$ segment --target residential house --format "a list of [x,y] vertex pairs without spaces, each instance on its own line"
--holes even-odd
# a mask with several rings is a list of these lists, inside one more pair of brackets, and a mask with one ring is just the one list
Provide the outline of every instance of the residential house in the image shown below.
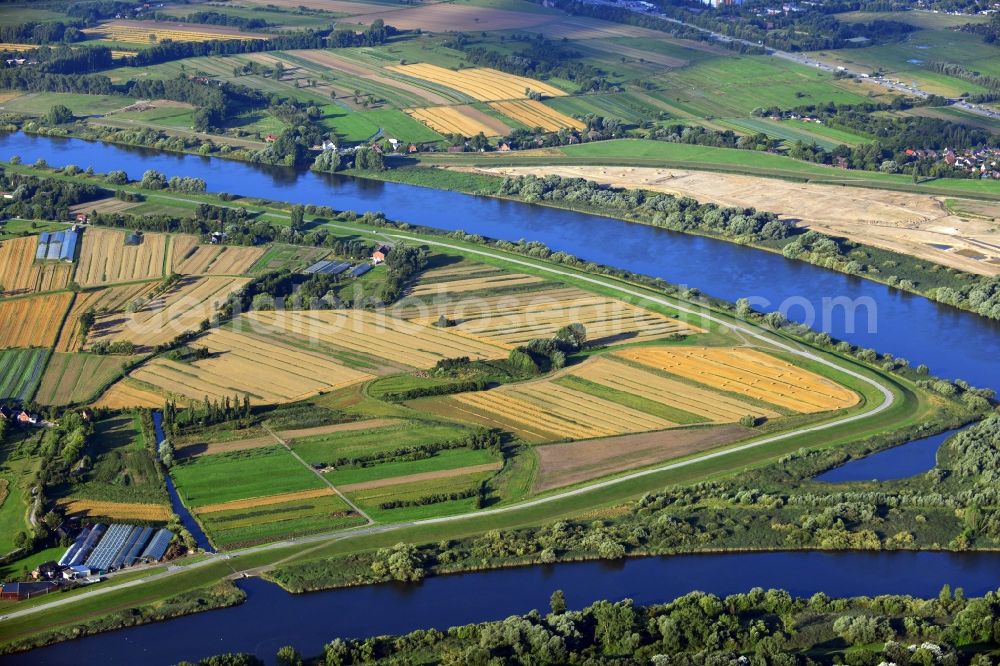
[[372,254],[371,258],[373,263],[377,265],[384,262],[388,255],[391,250],[391,248],[385,245],[380,245]]
[[42,420],[40,415],[21,409],[17,415],[17,422],[22,425],[28,425],[35,426],[40,424]]
[[61,568],[56,561],[48,561],[39,565],[30,573],[35,580],[45,579],[43,580],[51,580],[59,576]]
[[408,147],[407,152],[411,154],[419,152],[418,151],[418,147],[414,144],[410,144]]

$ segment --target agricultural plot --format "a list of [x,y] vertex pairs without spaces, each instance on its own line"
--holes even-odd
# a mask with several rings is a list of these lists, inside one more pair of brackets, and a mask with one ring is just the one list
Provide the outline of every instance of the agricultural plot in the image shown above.
[[156,288],[157,283],[151,282],[94,289],[76,294],[69,314],[68,314],[56,345],[56,352],[69,352],[78,351],[82,346],[81,331],[79,325],[80,318],[85,312],[106,313],[123,311],[129,303],[141,299],[149,292]]
[[327,51],[307,50],[286,52],[293,62],[301,62],[304,66],[319,68],[318,77],[323,71],[332,72],[332,86],[340,92],[341,88],[345,97],[351,96],[354,90],[386,100],[391,104],[398,107],[430,105],[445,105],[468,100],[466,96],[458,95],[447,87],[439,90],[432,85],[390,77],[377,68],[351,59],[343,55]]
[[437,479],[452,478],[463,475],[499,470],[502,464],[495,455],[486,450],[457,449],[442,451],[427,459],[412,461],[391,462],[367,467],[342,469],[325,475],[343,492],[351,492]]
[[858,402],[857,394],[827,379],[763,352],[746,348],[677,347],[632,349],[616,352],[617,356],[675,375],[702,385],[740,395],[798,413],[813,413],[850,407]]
[[48,364],[35,399],[39,404],[61,406],[71,404],[83,404],[95,398],[103,388],[108,386],[117,378],[121,377],[124,370],[136,357],[127,357],[104,355],[55,353]]
[[35,256],[38,239],[37,235],[7,240],[0,243],[0,283],[6,295],[18,295],[32,292],[51,291],[62,289],[68,285],[73,268],[70,262],[35,262]]
[[459,440],[469,434],[469,430],[461,426],[430,422],[407,421],[380,426],[373,424],[368,428],[302,436],[286,439],[295,452],[311,465],[328,466],[339,460],[348,460],[414,446]]
[[291,270],[301,270],[325,258],[331,252],[325,249],[281,244],[274,244],[251,266],[247,268],[246,273],[253,274],[277,270],[284,268]]
[[456,134],[467,137],[471,137],[481,133],[487,136],[502,136],[510,133],[511,129],[500,121],[469,105],[444,106],[425,108],[407,109],[406,113],[413,118],[423,123],[432,129],[443,134]]
[[75,216],[80,213],[87,214],[95,212],[103,214],[118,213],[137,207],[141,203],[123,201],[115,197],[106,198],[79,204],[70,207],[70,213]]
[[0,349],[15,347],[52,347],[55,343],[73,295],[65,292],[0,301]]
[[212,317],[220,305],[226,301],[230,295],[248,282],[248,278],[220,277],[183,277],[167,292],[147,302],[139,309],[131,313],[113,313],[97,316],[89,337],[89,342],[125,340],[131,341],[140,349],[147,349],[166,342],[185,332],[198,330],[201,322]]
[[171,253],[172,272],[186,275],[190,274],[241,275],[247,273],[251,266],[257,262],[265,252],[264,248],[217,245],[204,245],[199,243],[197,237],[185,235],[178,235],[173,237]]
[[[556,20],[552,15],[537,12],[517,11],[473,5],[436,2],[401,9],[398,4],[346,17],[343,22],[367,25],[380,18],[402,31],[420,29],[427,32],[451,33],[458,31],[472,31],[477,33],[483,31],[518,30],[546,26]],[[348,3],[337,3],[338,8]],[[333,8],[322,2],[323,7]],[[317,0],[310,0],[318,5]]]
[[362,524],[366,521],[351,509],[347,503],[327,488],[317,491],[307,491],[298,494],[292,493],[274,498],[291,497],[288,501],[208,512],[199,512],[198,518],[213,544],[220,549],[246,547],[262,543],[322,532],[326,532]]
[[148,233],[143,235],[142,242],[137,245],[126,245],[126,232],[96,228],[88,228],[82,238],[82,246],[75,281],[83,287],[155,278],[163,275],[167,235]]
[[158,358],[134,371],[130,376],[144,383],[148,389],[177,397],[183,400],[222,399],[236,395],[248,395],[254,404],[266,404],[296,401],[326,391],[369,379],[373,375],[350,368],[320,353],[304,350],[272,340],[221,329],[214,329],[196,341],[195,345],[206,347],[211,354],[210,358],[187,363]]
[[548,131],[557,131],[564,128],[568,128],[580,130],[585,129],[586,125],[582,122],[534,100],[517,100],[519,101],[491,102],[490,106],[497,111],[513,119],[530,128],[539,127]]
[[[726,119],[722,124],[740,133],[747,134],[754,134],[761,133],[771,137],[791,143],[798,141],[808,144],[815,143],[827,150],[833,150],[844,143],[832,139],[815,132],[811,132],[809,127],[795,121],[773,121],[768,119],[750,118],[742,119]],[[855,137],[855,141],[859,140],[859,137]]]
[[105,501],[84,499],[68,499],[57,502],[64,511],[67,516],[78,516],[93,520],[119,521],[168,522],[171,517],[171,506],[162,504],[155,504]]
[[783,108],[789,108],[804,104],[820,104],[831,102],[838,104],[860,104],[868,99],[864,84],[847,80],[837,80],[831,74],[801,65],[765,56],[739,56],[705,60],[671,72],[669,78],[662,79],[665,92],[699,116],[748,117],[755,108],[773,105]]
[[[406,520],[473,511],[476,506],[475,494],[483,481],[489,478],[495,473],[491,470],[487,470],[450,477],[428,479],[396,485],[372,487],[347,493],[348,497],[375,519],[389,521]],[[468,494],[472,496],[459,499],[424,503],[428,497],[452,494]],[[402,503],[412,503],[416,505],[391,508],[382,505],[393,502]]]
[[443,293],[454,294],[500,290],[509,290],[526,286],[546,284],[546,280],[538,276],[506,273],[492,271],[484,275],[467,275],[463,272],[450,273],[428,272],[422,277],[439,278],[450,278],[441,282],[433,282],[421,279],[420,283],[409,290],[408,295],[417,298],[438,295]]
[[305,491],[328,490],[319,478],[303,466],[280,445],[267,448],[186,459],[173,467],[171,473],[185,504],[197,513],[200,509],[241,500],[251,500],[244,509],[267,500],[257,499]]
[[634,358],[642,355],[636,350],[634,355],[626,352],[603,356],[575,367],[561,382],[567,386],[617,402],[632,404],[641,410],[660,415],[675,421],[686,424],[711,421],[716,423],[735,422],[745,415],[773,418],[780,416],[778,412],[750,401],[734,398],[709,389],[690,385],[651,370],[616,362],[616,358]]
[[386,68],[392,71],[417,79],[427,81],[452,88],[478,101],[485,102],[528,98],[530,92],[536,92],[549,97],[566,96],[566,92],[556,87],[537,80],[513,75],[487,68],[472,68],[455,71],[435,65],[422,63],[409,65],[397,65]]
[[753,430],[736,425],[724,425],[705,428],[679,429],[541,446],[534,449],[539,461],[539,467],[533,488],[534,492],[541,492],[644,467],[739,441],[753,435]]
[[11,399],[26,402],[31,399],[39,385],[49,352],[45,349],[21,349],[0,351],[0,403]]
[[167,22],[116,20],[82,31],[90,39],[98,39],[122,43],[147,45],[169,40],[177,42],[220,40],[268,39],[271,35],[260,33],[246,33],[234,28],[222,26],[208,26],[197,24],[183,24]]
[[92,406],[101,407],[113,410],[141,407],[162,407],[164,402],[162,394],[127,378],[112,385]]
[[291,311],[275,312],[261,311],[249,313],[244,317],[252,324],[261,325],[273,334],[359,353],[400,366],[414,368],[430,368],[442,359],[466,356],[476,360],[503,358],[507,352],[496,345],[453,333],[451,329],[442,329],[418,324],[379,313],[361,310],[335,311]]
[[[547,289],[478,297],[449,299],[450,283],[435,284],[443,297],[425,303],[423,310],[413,321],[431,325],[442,315],[457,323],[446,330],[456,334],[508,349],[524,344],[535,338],[550,337],[566,324],[579,323],[585,326],[589,342],[596,344],[611,344],[655,340],[678,334],[687,335],[702,332],[699,328],[619,300],[612,299],[571,287],[555,287]],[[508,279],[517,279],[517,274],[508,274]]]
[[[514,432],[526,440],[536,442],[563,439],[587,439],[628,433],[661,430],[679,425],[677,423],[633,408],[565,387],[548,379],[522,384],[508,385],[487,391],[458,394],[441,399],[452,409],[457,417]],[[414,401],[414,407],[421,403]]]

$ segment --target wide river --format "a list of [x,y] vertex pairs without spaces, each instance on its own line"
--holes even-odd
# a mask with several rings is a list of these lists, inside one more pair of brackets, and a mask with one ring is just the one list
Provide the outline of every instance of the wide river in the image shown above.
[[[133,179],[148,169],[205,179],[210,190],[359,211],[381,211],[391,218],[450,230],[461,229],[497,238],[537,240],[580,257],[685,284],[725,299],[753,297],[775,309],[785,306],[791,319],[802,320],[818,312],[814,325],[836,337],[928,364],[937,375],[962,378],[979,385],[1000,388],[1000,324],[879,285],[748,248],[596,216],[403,185],[253,166],[235,162],[125,148],[105,144],[13,134],[0,136],[0,159],[18,154],[26,164],[41,158],[55,166],[73,164],[101,171],[124,168]],[[495,619],[545,606],[552,590],[564,589],[573,608],[598,599],[631,597],[639,603],[663,602],[694,589],[723,594],[759,587],[780,587],[800,596],[822,591],[833,596],[890,593],[934,596],[944,583],[965,588],[967,594],[980,594],[1000,586],[997,554],[903,553],[781,553],[709,555],[639,559],[620,563],[578,563],[433,578],[419,585],[383,585],[293,596],[259,580],[241,581],[249,600],[238,607],[105,634],[3,658],[0,662],[14,665],[104,663],[170,664],[225,651],[249,651],[271,661],[276,648],[291,643],[307,654],[319,654],[322,644],[338,636],[355,637]],[[852,327],[842,308],[822,318],[824,298],[870,303],[876,315],[870,331],[862,309],[860,327]],[[886,471],[868,469],[871,479]]]

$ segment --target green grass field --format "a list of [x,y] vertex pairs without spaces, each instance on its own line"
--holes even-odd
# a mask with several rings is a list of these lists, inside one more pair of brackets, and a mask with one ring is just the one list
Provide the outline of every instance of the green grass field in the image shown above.
[[93,460],[92,467],[75,482],[61,486],[59,498],[73,498],[120,502],[132,502],[156,504],[169,504],[165,485],[154,463],[152,451],[146,444],[139,427],[138,418],[126,414],[101,420],[96,424],[94,435],[88,439],[86,454]]
[[0,351],[0,401],[12,399],[23,401],[30,400],[38,387],[49,353],[47,349],[13,349]]
[[322,481],[298,462],[281,446],[192,458],[172,468],[171,474],[187,506],[194,508],[241,499],[274,495],[323,487]]
[[0,110],[21,113],[34,116],[44,116],[52,106],[63,105],[69,108],[75,116],[88,116],[101,115],[127,106],[134,103],[133,99],[120,96],[93,95],[70,93],[42,92],[38,93],[26,93],[0,104]]
[[280,504],[217,512],[199,515],[199,519],[216,547],[223,548],[245,547],[279,539],[326,531],[330,531],[364,523],[364,519],[351,511],[349,505],[338,496],[332,495],[301,500]]
[[815,143],[828,150],[832,150],[843,144],[856,145],[864,141],[862,137],[814,123],[805,123],[796,120],[774,121],[763,118],[739,118],[719,121],[741,133],[762,133],[774,138],[780,139],[790,143],[801,141],[806,144]]
[[476,499],[471,498],[438,502],[417,506],[411,506],[388,509],[379,508],[382,503],[394,501],[415,501],[432,495],[461,492],[478,487],[481,482],[491,476],[494,472],[481,472],[462,476],[422,481],[413,483],[363,490],[347,494],[355,502],[376,521],[402,521],[474,511]]
[[462,427],[424,422],[408,422],[402,425],[368,430],[349,431],[300,439],[291,442],[294,451],[310,464],[327,464],[339,458],[349,458],[390,451],[404,447],[457,440],[465,436],[469,432]]
[[368,467],[344,468],[324,475],[337,486],[387,479],[414,474],[457,469],[464,467],[487,464],[499,460],[496,455],[485,449],[474,450],[470,449],[452,449],[438,452],[431,457],[421,460],[392,462]]

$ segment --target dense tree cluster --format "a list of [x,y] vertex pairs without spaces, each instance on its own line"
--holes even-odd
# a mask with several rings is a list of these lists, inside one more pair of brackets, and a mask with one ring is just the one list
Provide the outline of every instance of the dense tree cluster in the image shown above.
[[246,17],[209,10],[207,11],[196,11],[182,16],[178,16],[162,12],[155,12],[152,19],[173,22],[182,22],[206,25],[217,25],[234,27],[244,30],[261,30],[273,25],[263,19]]
[[0,25],[0,42],[20,44],[48,44],[62,42],[72,43],[84,40],[84,34],[78,29],[80,25],[68,25],[60,20],[50,22],[35,22],[15,23]]
[[0,188],[11,193],[12,198],[2,200],[2,209],[7,215],[29,219],[69,220],[71,207],[106,197],[106,191],[98,185],[41,178],[8,172],[0,175]]
[[747,208],[720,207],[714,204],[701,204],[688,197],[675,197],[671,195],[607,187],[580,178],[544,177],[525,176],[505,179],[498,194],[518,197],[529,202],[544,201],[572,207],[577,206],[608,212],[614,215],[640,219],[652,225],[680,231],[693,231],[735,238],[745,238],[751,240],[773,240],[787,237],[791,231],[789,225],[778,219],[776,215]]

